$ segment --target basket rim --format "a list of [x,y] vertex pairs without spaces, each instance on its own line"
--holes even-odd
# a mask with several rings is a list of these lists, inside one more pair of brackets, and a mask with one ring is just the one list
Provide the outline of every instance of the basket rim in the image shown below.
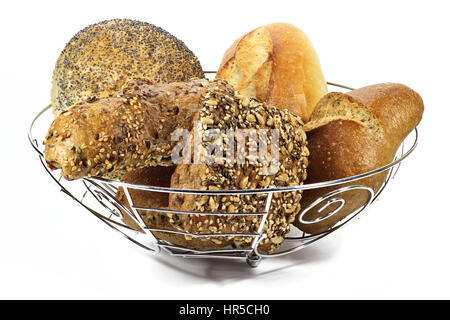
[[[196,189],[188,189],[152,186],[126,183],[118,180],[110,180],[98,177],[84,177],[83,180],[94,181],[101,183],[108,183],[118,187],[122,187],[147,191],[168,193],[191,194],[214,195],[260,194],[265,194],[269,192],[288,192],[306,190],[328,187],[356,181],[385,171],[400,163],[412,153],[418,144],[418,130],[416,126],[405,139],[397,150],[397,153],[402,148],[402,155],[398,157],[388,164],[367,172],[352,176],[338,179],[314,183],[309,183],[293,186],[249,189],[208,190]],[[44,108],[35,116],[31,122],[28,133],[28,139],[31,145],[41,158],[44,158],[43,151],[40,150],[36,139],[32,133],[35,124],[39,118],[51,108],[51,104]],[[408,137],[414,134],[414,142],[404,153],[404,144]],[[348,87],[328,82],[328,84],[344,88],[350,88]]]

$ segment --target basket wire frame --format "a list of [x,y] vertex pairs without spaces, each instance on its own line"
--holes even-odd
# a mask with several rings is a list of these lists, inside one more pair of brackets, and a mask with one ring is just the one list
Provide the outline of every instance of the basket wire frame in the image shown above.
[[[118,181],[113,181],[92,177],[74,181],[67,181],[61,177],[59,170],[51,171],[46,165],[43,152],[40,148],[38,141],[33,135],[35,125],[50,109],[49,105],[35,116],[30,126],[28,137],[32,146],[38,154],[41,163],[47,172],[57,184],[60,190],[107,225],[117,231],[135,244],[153,253],[164,251],[170,255],[191,258],[243,259],[252,267],[256,267],[263,258],[282,256],[300,250],[348,224],[360,217],[362,212],[379,196],[389,182],[396,174],[402,161],[411,154],[417,145],[418,139],[418,132],[417,128],[409,135],[413,136],[409,146],[404,146],[409,137],[403,142],[394,159],[391,163],[366,173],[335,180],[295,186],[259,189],[225,190],[210,190],[180,189],[131,184]],[[368,193],[367,202],[343,219],[327,231],[312,235],[299,230],[291,224],[292,231],[285,237],[284,245],[273,253],[267,254],[258,251],[259,244],[267,235],[263,232],[265,223],[269,213],[272,199],[275,193],[297,191],[341,185],[346,183],[346,186],[338,188],[322,196],[302,210],[298,218],[303,223],[316,223],[337,214],[345,205],[345,200],[338,196],[344,192],[357,190]],[[243,212],[235,213],[190,211],[143,207],[135,204],[130,193],[133,189],[155,192],[203,195],[240,195],[263,194],[267,195],[264,212]],[[227,233],[195,234],[179,231],[154,228],[147,227],[138,211],[143,211],[182,214],[197,214],[209,216],[229,216],[242,215],[261,216],[256,233]],[[192,237],[225,237],[244,236],[253,238],[250,248],[246,249],[231,247],[210,250],[204,249],[194,249],[173,244],[155,237],[152,232],[164,232],[180,234]],[[384,172],[388,171],[385,180],[376,193],[370,187],[358,184],[361,179]],[[317,207],[318,213],[333,205],[338,205],[331,212],[315,220],[303,220],[304,215],[310,210]],[[140,227],[141,231],[137,231],[123,222],[123,211]],[[120,202],[115,196],[120,186],[124,191],[129,207]],[[345,89],[352,89],[349,87],[328,82],[329,85]],[[348,185],[349,181],[355,184]]]

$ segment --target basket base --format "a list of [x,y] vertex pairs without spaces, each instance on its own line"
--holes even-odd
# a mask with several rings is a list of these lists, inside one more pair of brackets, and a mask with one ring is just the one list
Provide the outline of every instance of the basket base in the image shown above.
[[261,257],[247,257],[246,261],[249,266],[253,268],[255,268],[259,265],[261,261]]

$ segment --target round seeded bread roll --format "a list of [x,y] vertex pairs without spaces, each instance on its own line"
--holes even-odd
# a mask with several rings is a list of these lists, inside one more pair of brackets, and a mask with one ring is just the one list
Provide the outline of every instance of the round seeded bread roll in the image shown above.
[[51,95],[51,101],[55,115],[69,108],[76,103],[94,97],[101,98],[106,97],[120,89],[128,80],[138,77],[145,78],[153,82],[164,82],[185,81],[194,77],[203,78],[204,76],[201,66],[196,56],[188,49],[184,43],[161,28],[148,23],[125,19],[114,19],[93,24],[78,32],[67,44],[57,60],[53,75]]

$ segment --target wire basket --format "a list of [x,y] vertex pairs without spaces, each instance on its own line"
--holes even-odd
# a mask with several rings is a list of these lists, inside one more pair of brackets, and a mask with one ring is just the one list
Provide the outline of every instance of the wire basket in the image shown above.
[[[288,254],[300,250],[348,224],[360,217],[362,212],[378,197],[385,188],[387,184],[396,174],[402,161],[415,149],[418,139],[418,132],[416,127],[405,140],[399,148],[393,161],[389,164],[366,173],[331,181],[294,186],[265,189],[225,190],[190,190],[131,184],[91,177],[73,181],[68,181],[62,178],[59,170],[53,171],[47,168],[43,153],[42,142],[49,125],[53,119],[50,105],[41,111],[32,121],[28,135],[31,144],[39,156],[40,161],[47,172],[57,184],[63,192],[106,224],[120,233],[135,244],[153,253],[164,251],[171,255],[189,258],[206,258],[239,259],[246,260],[251,267],[256,267],[263,258],[275,257]],[[263,230],[270,208],[272,198],[276,193],[289,192],[343,185],[345,185],[325,194],[302,210],[299,216],[300,221],[306,213],[314,208],[320,211],[334,204],[335,209],[311,223],[331,218],[346,206],[342,193],[356,190],[368,193],[367,201],[328,230],[317,234],[308,234],[291,225],[291,231],[284,238],[283,245],[274,252],[267,255],[258,251],[258,245],[266,236]],[[264,212],[249,212],[231,213],[186,211],[144,207],[135,204],[130,193],[132,189],[154,192],[203,195],[238,195],[267,194]],[[176,214],[199,214],[207,216],[229,216],[244,215],[261,216],[256,233],[234,233],[192,234],[179,231],[147,227],[138,211],[161,212]],[[244,249],[233,247],[212,250],[183,247],[155,237],[153,232],[162,232],[175,233],[193,237],[252,237],[251,247]],[[362,179],[378,174],[388,171],[381,187],[375,192],[372,188],[360,183]],[[128,208],[115,197],[119,188],[123,190],[129,205]],[[122,222],[124,213],[128,215],[141,230],[139,231]],[[328,85],[334,89],[353,89],[346,86],[328,82]]]

